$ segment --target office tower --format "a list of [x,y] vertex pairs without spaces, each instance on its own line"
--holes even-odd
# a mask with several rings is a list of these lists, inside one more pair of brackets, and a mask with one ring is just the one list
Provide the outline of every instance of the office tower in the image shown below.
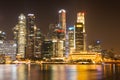
[[41,57],[41,47],[43,39],[43,36],[39,28],[37,26],[36,28],[35,19],[35,15],[33,14],[28,14],[27,19],[27,38],[26,53],[26,58],[29,59],[40,59]]
[[68,37],[69,47],[69,51],[70,53],[74,52],[75,48],[75,28],[73,27],[69,27],[68,30]]
[[14,37],[15,35],[14,39],[16,40],[17,46],[18,47],[17,50],[17,57],[21,58],[25,58],[25,54],[26,40],[26,18],[24,14],[21,14],[18,18],[18,23],[14,28]]
[[26,54],[26,58],[31,59],[35,58],[34,57],[35,49],[35,36],[37,27],[35,25],[35,18],[34,14],[28,14],[27,19],[27,43]]
[[35,45],[34,50],[35,48],[34,52],[35,50],[34,56],[36,59],[40,59],[41,57],[41,50],[42,50],[41,46],[44,39],[43,35],[42,34],[40,29],[38,28],[37,27],[35,34],[35,43],[34,41]]
[[[57,51],[59,52],[57,53],[62,52],[58,55],[61,55],[62,58],[66,53],[66,49],[67,51],[66,46],[67,46],[66,43],[67,45],[66,40],[66,11],[64,9],[60,9],[62,10],[59,10],[59,24],[58,25],[59,29],[57,31],[58,35],[57,35],[59,40],[57,40],[58,42],[58,48],[60,49],[57,49],[61,51]],[[60,47],[61,45],[61,49]]]
[[66,11],[64,9],[60,9],[62,10],[59,10],[59,25],[58,25],[62,30],[63,28],[65,35],[66,33]]
[[56,24],[50,24],[49,26],[49,30],[47,36],[47,37],[49,40],[53,40],[57,39],[56,33],[56,29],[58,25]]
[[64,37],[64,30],[59,27],[58,25],[54,24],[50,24],[49,28],[48,39],[50,41],[52,41],[53,48],[53,52],[52,57],[63,57],[64,53],[64,39],[63,41]]
[[42,53],[42,58],[51,58],[53,54],[53,42],[49,40],[44,40],[42,43],[42,47],[41,45],[42,49],[41,51]]
[[86,37],[85,24],[85,19],[84,14],[85,16],[84,12],[80,12],[78,13],[77,14],[77,23],[75,25],[75,43],[76,51],[86,51]]

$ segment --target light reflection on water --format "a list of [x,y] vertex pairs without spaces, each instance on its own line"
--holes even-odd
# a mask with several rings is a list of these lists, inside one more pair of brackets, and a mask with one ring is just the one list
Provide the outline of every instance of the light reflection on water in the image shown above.
[[47,65],[43,64],[45,65],[35,64],[0,64],[0,80],[120,80],[120,76],[119,78],[120,72],[120,64],[112,64],[96,65],[72,65],[54,64],[50,65],[50,64]]

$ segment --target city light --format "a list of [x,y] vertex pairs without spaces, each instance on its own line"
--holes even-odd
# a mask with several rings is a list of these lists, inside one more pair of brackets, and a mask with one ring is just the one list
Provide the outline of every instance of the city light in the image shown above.
[[[53,58],[58,59],[64,58],[63,60],[65,64],[66,62],[75,63],[74,61],[79,60],[91,60],[95,62],[96,64],[96,62],[94,59],[101,61],[101,55],[98,56],[98,49],[93,49],[91,50],[92,52],[87,51],[86,48],[87,47],[86,42],[87,44],[86,39],[85,22],[85,16],[84,12],[78,12],[77,15],[77,19],[73,27],[68,27],[67,29],[66,22],[66,12],[64,9],[60,9],[62,10],[59,10],[59,15],[58,13],[59,18],[58,22],[59,23],[50,25],[49,29],[49,33],[45,36],[41,33],[39,28],[36,26],[35,19],[35,15],[30,13],[30,14],[27,15],[27,18],[24,14],[20,14],[20,15],[18,18],[18,24],[14,27],[13,32],[14,30],[14,37],[16,44],[15,42],[14,47],[16,47],[16,59],[20,60],[24,59],[31,60],[43,60],[43,63],[50,63],[49,61],[53,59]],[[56,62],[60,60],[58,60],[52,63],[64,63],[62,62]],[[88,62],[82,62],[83,63],[86,64],[90,62]],[[20,61],[22,62],[27,63],[26,61]],[[3,32],[1,31],[0,31],[1,34]],[[98,58],[96,59],[96,57],[100,57]],[[38,61],[38,63],[42,63]],[[78,63],[82,63],[81,62],[77,62]],[[69,62],[72,61],[74,62]],[[3,34],[5,34],[4,32]],[[93,48],[92,46],[91,48]]]
[[64,12],[63,13],[67,12],[63,9],[59,10],[59,14],[60,13]]

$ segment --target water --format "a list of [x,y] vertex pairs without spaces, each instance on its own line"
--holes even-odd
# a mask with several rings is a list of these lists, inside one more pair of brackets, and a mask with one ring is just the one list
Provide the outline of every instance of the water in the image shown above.
[[0,80],[120,80],[120,64],[110,64],[94,65],[73,65],[63,64],[65,65],[61,64],[54,64],[50,65],[50,64],[45,65],[35,64],[0,64]]

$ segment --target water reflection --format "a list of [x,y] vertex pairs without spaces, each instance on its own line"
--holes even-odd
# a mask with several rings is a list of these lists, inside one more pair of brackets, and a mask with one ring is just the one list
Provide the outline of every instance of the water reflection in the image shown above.
[[120,76],[119,78],[120,72],[120,64],[112,64],[96,65],[66,65],[68,64],[64,65],[60,64],[55,65],[55,64],[50,65],[50,64],[45,65],[44,63],[44,65],[36,64],[0,64],[0,80],[120,80]]
[[104,74],[103,72],[104,76],[104,79],[111,80],[120,80],[120,75],[119,77],[120,73],[120,64],[105,64],[103,67]]

